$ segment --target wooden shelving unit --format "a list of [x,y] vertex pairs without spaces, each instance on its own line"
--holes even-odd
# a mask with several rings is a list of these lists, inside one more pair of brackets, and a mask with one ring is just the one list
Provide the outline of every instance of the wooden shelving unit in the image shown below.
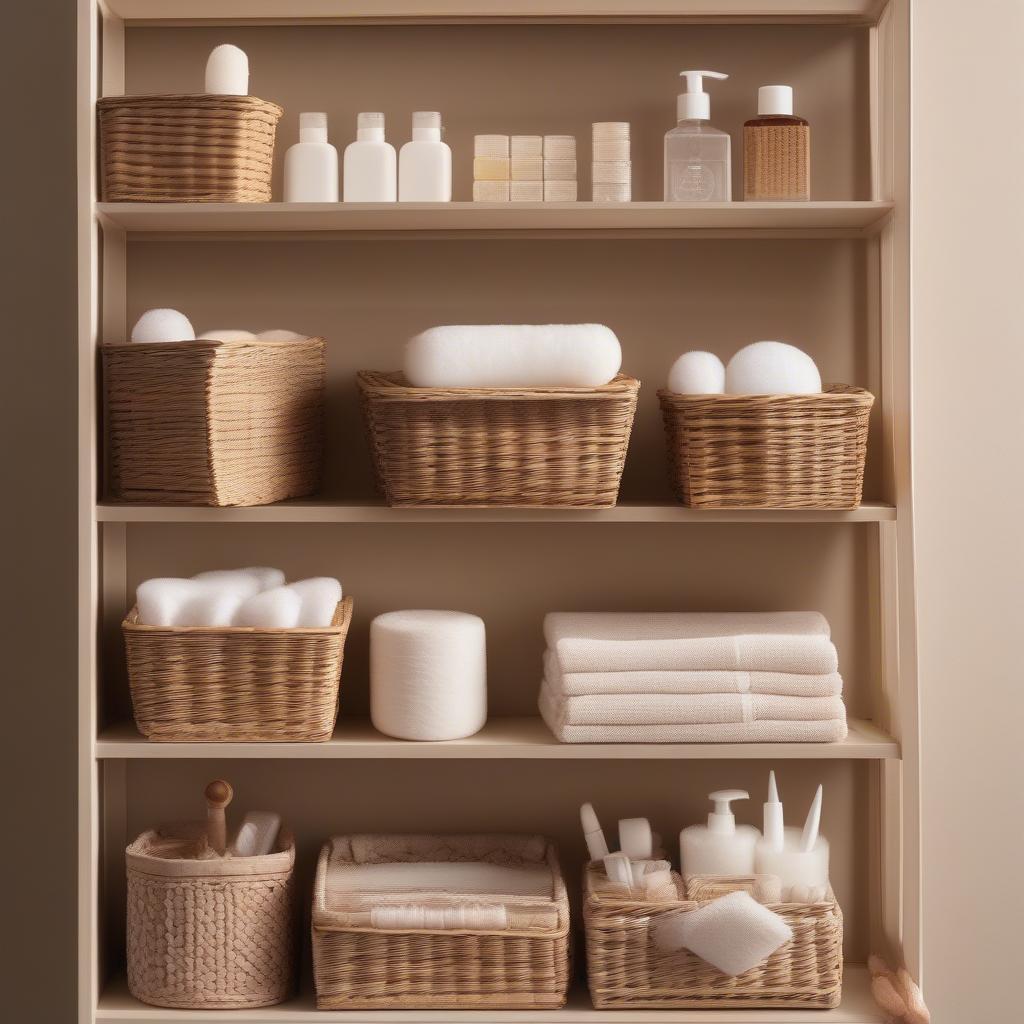
[[[910,349],[908,304],[909,0],[79,0],[80,460],[80,1023],[415,1021],[881,1024],[862,963],[873,950],[917,968],[921,951],[917,680],[910,456]],[[835,1010],[594,1011],[580,978],[564,1011],[320,1013],[309,990],[281,1006],[245,1012],[159,1010],[132,999],[124,981],[124,844],[147,824],[191,814],[198,785],[219,773],[232,779],[241,805],[279,806],[295,832],[303,871],[322,839],[336,832],[400,829],[545,831],[558,841],[570,878],[583,852],[574,812],[588,798],[609,818],[646,813],[665,836],[704,814],[706,792],[724,784],[748,787],[756,806],[769,766],[797,807],[824,781],[834,884],[844,911],[847,961],[842,1006]],[[644,381],[619,505],[612,509],[386,508],[375,498],[352,378],[355,370],[395,366],[404,337],[432,323],[502,321],[603,320],[622,337],[627,371]],[[558,745],[536,714],[542,612],[558,608],[670,609],[819,607],[833,624],[851,717],[849,737],[839,744]],[[296,327],[328,339],[328,440],[324,489],[318,498],[253,508],[126,505],[105,499],[96,346],[121,337],[141,310],[160,304],[186,309],[197,326]],[[140,579],[191,573],[220,564],[278,564],[292,576],[339,575],[356,604],[342,681],[342,716],[326,744],[150,744],[132,724],[119,624]],[[332,141],[343,146],[358,109],[385,109],[391,140],[405,139],[408,112],[420,104],[442,110],[455,158],[456,199],[451,205],[223,205],[100,203],[94,101],[105,94],[194,91],[210,46],[229,39],[250,53],[253,91],[283,104],[274,185],[300,109],[328,109]],[[813,355],[827,378],[863,385],[874,393],[864,504],[851,511],[687,510],[670,500],[655,391],[678,352],[704,346],[723,354],[763,336],[788,337]],[[660,202],[661,136],[671,123],[676,74],[685,53],[733,75],[713,99],[715,122],[737,137],[760,83],[788,80],[813,127],[814,203],[677,205]],[[477,737],[449,743],[412,744],[379,735],[367,720],[367,622],[389,607],[465,607],[487,621],[491,720]],[[581,194],[586,196],[589,121],[615,118],[634,124],[634,204],[472,204],[467,199],[469,140],[475,131],[571,131],[580,138]]]

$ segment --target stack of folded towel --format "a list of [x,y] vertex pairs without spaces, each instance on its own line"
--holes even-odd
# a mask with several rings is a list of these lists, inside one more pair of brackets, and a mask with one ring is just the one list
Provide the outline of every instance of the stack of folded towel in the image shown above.
[[551,613],[545,617],[546,648],[539,706],[546,723],[560,741],[573,743],[620,742],[827,742],[845,739],[847,728],[837,656],[827,620],[818,612],[778,612],[768,613]]

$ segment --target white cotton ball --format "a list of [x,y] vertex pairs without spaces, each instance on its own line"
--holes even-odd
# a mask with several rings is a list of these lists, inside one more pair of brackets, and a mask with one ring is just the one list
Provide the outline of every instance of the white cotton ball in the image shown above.
[[220,44],[211,51],[206,67],[205,80],[205,93],[217,95],[248,95],[249,87],[249,64],[247,54],[238,47],[231,44]]
[[193,580],[198,589],[195,593],[187,598],[175,618],[173,625],[184,627],[225,627],[233,624],[239,608],[248,596],[244,587],[235,583],[225,582],[205,583]]
[[141,583],[136,590],[136,605],[138,612],[138,623],[145,625],[164,627],[172,626],[188,598],[195,595],[197,586],[194,580],[178,578],[154,578]]
[[299,616],[302,603],[301,597],[290,587],[282,586],[263,591],[243,602],[237,610],[234,620],[234,625],[241,627],[272,628],[292,628],[299,624]]
[[188,341],[195,340],[194,328],[186,316],[177,310],[166,308],[149,309],[142,314],[136,322],[131,333],[131,341],[142,343]]
[[726,368],[725,391],[730,394],[755,395],[813,394],[822,392],[821,376],[812,358],[795,346],[776,341],[758,341],[743,348],[734,355]]
[[257,339],[265,341],[289,341],[306,340],[309,336],[285,329],[272,329],[257,333]]
[[241,341],[252,341],[256,340],[256,335],[251,332],[240,329],[216,329],[205,332],[198,336],[198,340],[212,340],[224,342]]
[[213,582],[251,579],[255,581],[257,587],[252,592],[283,586],[285,582],[285,575],[282,570],[269,567],[244,567],[239,569],[221,570],[213,570],[200,573],[191,578],[195,580]]
[[294,582],[288,586],[300,597],[301,603],[298,625],[304,627],[325,627],[330,625],[336,608],[342,597],[342,586],[336,578],[317,577]]
[[691,351],[682,355],[673,363],[668,376],[668,390],[675,393],[688,395],[721,394],[725,389],[725,366],[716,354],[702,351]]

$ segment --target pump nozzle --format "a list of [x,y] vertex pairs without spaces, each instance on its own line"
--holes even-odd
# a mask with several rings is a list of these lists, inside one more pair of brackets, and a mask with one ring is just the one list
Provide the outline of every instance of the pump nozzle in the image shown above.
[[686,70],[678,74],[686,79],[686,91],[677,97],[677,120],[708,120],[710,116],[710,95],[702,89],[704,76],[719,80],[724,80],[728,78],[727,74],[706,70]]
[[735,830],[735,818],[731,808],[731,801],[741,799],[749,799],[749,793],[738,789],[711,792],[708,797],[715,803],[714,811],[708,814],[708,825],[709,831],[719,834],[733,834]]

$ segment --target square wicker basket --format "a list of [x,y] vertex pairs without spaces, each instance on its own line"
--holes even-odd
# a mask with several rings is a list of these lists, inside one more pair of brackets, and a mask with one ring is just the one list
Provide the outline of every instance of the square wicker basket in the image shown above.
[[681,395],[663,390],[658,392],[666,431],[671,481],[679,502],[693,508],[775,508],[854,509],[860,504],[867,446],[868,422],[874,396],[861,388],[832,384],[816,395]]
[[378,485],[391,506],[474,506],[607,508],[616,503],[640,386],[638,380],[620,375],[607,385],[591,389],[442,389],[409,387],[401,375],[363,371],[358,377]]
[[834,898],[815,904],[766,904],[767,908],[780,915],[793,930],[794,937],[756,967],[736,977],[727,976],[688,950],[666,953],[654,947],[650,927],[660,916],[697,909],[702,903],[739,888],[749,888],[751,880],[689,879],[689,900],[682,877],[672,872],[679,899],[666,902],[624,897],[609,882],[602,866],[592,863],[584,868],[584,917],[590,994],[595,1008],[708,1009],[773,1007],[784,1008],[832,1008],[839,1005],[842,985],[842,914]]
[[[352,1010],[423,1009],[557,1009],[565,1004],[570,972],[568,899],[554,846],[541,836],[494,835],[430,836],[336,836],[323,847],[318,861],[312,907],[313,958],[318,1008]],[[374,927],[365,920],[381,897],[356,893],[336,884],[338,872],[351,865],[428,862],[484,861],[488,863],[545,867],[550,871],[550,892],[545,896],[457,896],[475,906],[498,899],[507,909],[508,927],[502,930],[470,929],[423,930]],[[423,904],[442,898],[423,893],[404,892],[399,899],[408,904]]]
[[324,341],[318,337],[299,341],[194,341],[167,343],[105,344],[102,349],[104,371],[108,477],[112,496],[125,501],[222,506],[260,505],[310,494],[318,486],[322,452],[325,373]]

